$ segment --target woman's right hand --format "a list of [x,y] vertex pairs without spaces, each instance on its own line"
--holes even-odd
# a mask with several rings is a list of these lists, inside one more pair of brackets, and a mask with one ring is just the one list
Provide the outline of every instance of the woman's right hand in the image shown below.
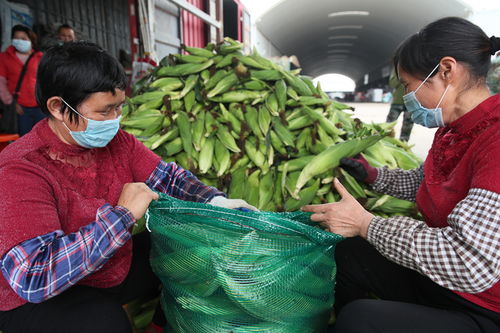
[[156,200],[159,198],[158,194],[154,192],[144,183],[138,183],[128,183],[123,186],[122,192],[118,201],[118,205],[127,208],[132,214],[136,220],[138,220],[143,217],[150,204],[152,200]]
[[354,157],[350,158],[342,158],[340,161],[340,167],[341,167],[357,180],[370,184],[376,181],[378,173],[377,169],[371,166],[368,162],[362,155],[359,154]]
[[16,102],[15,107],[16,111],[18,115],[24,115],[24,111],[21,106],[17,103]]

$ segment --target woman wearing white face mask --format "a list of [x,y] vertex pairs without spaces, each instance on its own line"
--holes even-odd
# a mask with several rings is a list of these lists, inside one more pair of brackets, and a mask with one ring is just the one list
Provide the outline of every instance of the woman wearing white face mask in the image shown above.
[[36,34],[28,28],[21,25],[17,25],[12,28],[11,34],[12,44],[4,52],[0,54],[0,98],[4,104],[9,105],[13,103],[18,115],[18,131],[21,136],[30,131],[33,126],[46,116],[41,111],[37,104],[35,96],[36,74],[42,53],[35,50],[36,46]]
[[[428,127],[438,127],[432,147],[423,166],[414,170],[372,168],[363,157],[343,159],[342,166],[357,179],[371,184],[376,191],[416,202],[424,221],[401,216],[389,218],[373,217],[338,182],[336,186],[343,198],[340,202],[322,205],[305,206],[303,210],[313,212],[312,219],[319,222],[331,231],[351,238],[338,244],[336,252],[337,267],[336,308],[338,316],[335,332],[500,332],[500,95],[491,96],[485,79],[491,63],[490,58],[500,50],[500,38],[486,36],[480,28],[462,18],[444,18],[430,24],[403,42],[396,52],[394,63],[400,79],[406,90],[404,102],[415,123]],[[373,295],[380,299],[368,299]]]
[[[157,191],[188,201],[197,201],[227,208],[254,208],[242,200],[226,198],[224,193],[199,181],[193,174],[174,163],[167,163],[131,135],[118,129],[127,81],[119,62],[96,45],[84,42],[76,42],[53,47],[46,52],[40,64],[36,91],[37,99],[48,117],[37,124],[32,131],[9,146],[0,153],[0,302],[0,329],[3,333],[20,332],[131,333],[131,325],[121,305],[139,297],[156,297],[159,293],[159,282],[149,266],[149,234],[145,232],[133,237],[131,233],[134,223],[144,215],[151,201],[158,198]],[[163,326],[161,310],[154,323]]]

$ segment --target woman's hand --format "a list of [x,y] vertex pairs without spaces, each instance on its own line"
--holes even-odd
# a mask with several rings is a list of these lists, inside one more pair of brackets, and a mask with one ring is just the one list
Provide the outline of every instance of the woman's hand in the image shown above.
[[15,108],[18,115],[24,115],[24,111],[21,106],[17,103],[15,103]]
[[136,220],[137,220],[143,217],[152,200],[157,200],[159,197],[159,195],[151,190],[145,183],[128,183],[123,186],[122,192],[118,201],[118,205],[127,208],[132,214]]
[[331,232],[347,237],[362,236],[360,237],[367,238],[368,227],[374,215],[365,210],[359,203],[344,187],[336,177],[334,183],[336,189],[342,198],[339,202],[317,205],[310,205],[302,207],[302,211],[315,213],[311,216],[311,220],[319,222],[324,228]]

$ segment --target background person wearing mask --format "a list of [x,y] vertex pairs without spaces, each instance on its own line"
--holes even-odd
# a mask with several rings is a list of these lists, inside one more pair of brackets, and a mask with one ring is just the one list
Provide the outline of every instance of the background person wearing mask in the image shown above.
[[[37,69],[42,55],[42,53],[35,50],[36,46],[36,37],[35,33],[25,26],[17,25],[12,28],[11,36],[13,44],[0,54],[0,97],[3,103],[8,105],[12,103],[16,103],[15,107],[18,114],[18,131],[21,136],[29,132],[36,123],[46,117],[38,106],[35,97],[35,89]],[[27,61],[28,64],[17,95],[15,93],[22,70]]]
[[76,36],[73,28],[68,24],[62,24],[57,30],[57,39],[63,42],[72,42],[76,41]]
[[500,50],[500,38],[487,36],[479,27],[464,19],[451,17],[440,19],[428,25],[402,43],[396,52],[394,62],[400,80],[405,88],[404,103],[416,123],[428,127],[439,127],[424,165],[414,170],[373,168],[361,157],[342,160],[343,167],[357,179],[371,184],[376,191],[416,202],[424,221],[402,216],[388,218],[376,217],[364,209],[337,180],[334,184],[342,196],[342,201],[321,205],[304,206],[303,210],[313,212],[312,218],[331,231],[349,238],[337,245],[336,252],[337,269],[336,300],[337,323],[335,329],[337,333],[352,332],[426,332],[431,333],[454,332],[500,332],[500,94],[491,95],[486,84],[486,76],[491,64],[490,57]]
[[403,114],[403,121],[401,130],[400,135],[400,140],[407,141],[408,143],[413,125],[413,121],[410,113],[406,109],[403,101],[404,89],[403,85],[400,83],[395,71],[394,69],[391,73],[389,80],[389,86],[394,89],[393,91],[391,104],[389,112],[386,119],[388,123],[396,121],[399,117],[402,112]]

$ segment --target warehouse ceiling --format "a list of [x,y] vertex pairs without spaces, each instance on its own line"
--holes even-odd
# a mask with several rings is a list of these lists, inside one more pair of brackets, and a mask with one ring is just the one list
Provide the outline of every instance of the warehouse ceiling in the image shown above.
[[398,44],[408,36],[416,32],[428,23],[442,17],[451,16],[467,17],[471,12],[471,8],[459,0],[300,0],[284,0],[263,14],[257,22],[257,27],[278,49],[283,55],[297,55],[304,73],[313,77],[328,73],[339,73],[358,81],[367,73],[380,69],[389,63]]

